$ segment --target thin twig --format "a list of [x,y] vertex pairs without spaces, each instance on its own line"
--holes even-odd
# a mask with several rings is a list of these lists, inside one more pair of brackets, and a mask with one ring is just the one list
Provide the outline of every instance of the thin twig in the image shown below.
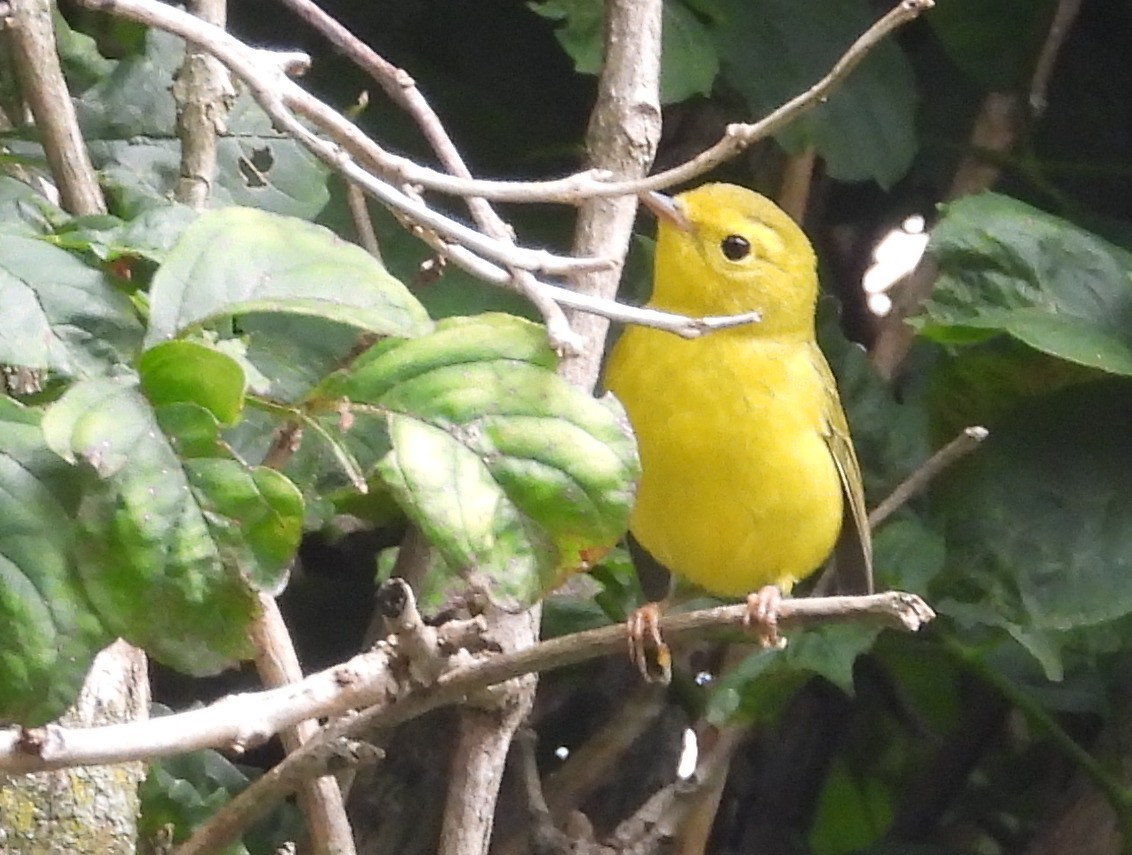
[[375,231],[365,195],[355,184],[346,181],[345,188],[346,200],[358,239],[359,244],[377,260],[383,262],[378,239]]
[[[310,0],[281,0],[284,4],[298,13],[305,21],[324,34],[337,49],[369,73],[393,101],[403,107],[418,124],[442,164],[452,175],[468,180],[472,180],[472,174],[439,118],[408,73],[385,60]],[[570,326],[560,306],[545,294],[529,271],[514,268],[509,270],[508,286],[532,302],[543,316],[551,346],[561,354],[577,355],[583,343]],[[497,213],[486,199],[470,194],[465,200],[476,223],[483,232],[504,243],[514,245],[514,230]]]
[[990,434],[984,426],[969,426],[951,441],[936,452],[897,486],[868,516],[870,527],[875,528],[922,490],[945,469],[975,449]]
[[721,730],[713,747],[701,756],[694,773],[688,780],[678,780],[660,790],[652,796],[630,817],[622,821],[609,837],[609,842],[617,855],[649,855],[659,851],[664,842],[675,837],[680,825],[706,794],[721,786],[721,779],[725,776],[733,755],[741,741],[745,729],[738,727],[729,727]]
[[[615,179],[608,170],[590,169],[559,179],[548,181],[502,181],[461,178],[434,170],[384,151],[337,112],[294,85],[279,93],[278,98],[323,127],[351,152],[364,151],[366,159],[394,181],[459,196],[478,196],[496,201],[578,204],[595,197],[613,197],[660,189],[691,180],[775,132],[827,97],[869,52],[893,32],[934,6],[934,0],[903,0],[855,41],[827,74],[813,86],[756,123],[730,125],[721,140],[690,161],[665,172],[637,180]],[[216,32],[187,25],[177,14],[168,14],[155,3],[144,0],[79,0],[81,5],[102,10],[169,31],[210,50],[254,89],[253,80],[264,84],[267,75],[232,54],[233,44],[224,44]],[[233,39],[236,50],[253,51]]]
[[1079,13],[1082,4],[1080,0],[1058,0],[1054,16],[1035,65],[1029,92],[1029,105],[1034,116],[1039,118],[1043,115],[1048,104],[1048,87],[1061,49]]
[[[386,207],[437,233],[503,265],[546,275],[568,275],[578,272],[606,269],[611,265],[609,259],[561,257],[547,251],[518,247],[488,235],[436,212],[415,197],[372,175],[361,163],[383,173],[384,157],[379,146],[341,113],[309,94],[287,76],[300,55],[251,48],[226,32],[183,11],[154,0],[79,0],[81,5],[171,32],[217,57],[248,86],[250,93],[278,127],[295,138],[321,160],[354,182]],[[333,137],[333,142],[318,136],[298,120],[299,115]],[[394,175],[398,184],[406,184],[401,175]]]
[[[428,687],[402,686],[392,666],[397,651],[382,643],[374,650],[280,688],[230,696],[206,707],[136,723],[78,730],[49,725],[38,728],[7,727],[0,730],[0,771],[17,773],[169,756],[207,747],[242,751],[305,719],[342,716],[350,710],[365,708],[354,720],[333,722],[326,738],[369,733],[375,727],[389,727],[436,708],[458,702],[490,686],[527,673],[557,669],[602,655],[623,653],[625,642],[625,626],[613,625],[544,641],[527,650],[506,653],[458,654],[451,658],[453,667]],[[866,596],[787,599],[781,603],[779,625],[787,629],[833,622],[865,622],[915,632],[935,615],[919,596],[896,591]],[[749,613],[745,603],[663,616],[659,625],[666,638],[674,641],[722,629],[742,629]],[[296,755],[308,751],[308,743]]]
[[3,24],[7,30],[23,98],[29,106],[36,125],[36,135],[42,146],[63,208],[74,215],[106,214],[106,204],[78,125],[75,111],[61,68],[56,48],[52,17],[53,4],[47,0],[9,0]]

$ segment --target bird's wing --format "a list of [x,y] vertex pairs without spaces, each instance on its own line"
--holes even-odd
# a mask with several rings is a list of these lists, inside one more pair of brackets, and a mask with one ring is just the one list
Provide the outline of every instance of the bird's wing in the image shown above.
[[834,553],[834,563],[839,593],[871,593],[873,589],[872,556],[872,545],[860,467],[851,439],[846,418],[838,396],[835,377],[823,355],[814,344],[815,361],[825,387],[829,404],[825,417],[826,426],[825,439],[838,471],[844,496],[844,507],[842,527]]

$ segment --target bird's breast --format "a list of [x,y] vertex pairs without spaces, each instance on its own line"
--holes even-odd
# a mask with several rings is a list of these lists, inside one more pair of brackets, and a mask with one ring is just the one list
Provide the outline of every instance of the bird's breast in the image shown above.
[[789,586],[815,569],[831,551],[841,524],[842,498],[839,476],[825,439],[830,393],[814,360],[823,358],[812,342],[782,342],[726,333],[685,341],[651,329],[628,329],[612,352],[606,383],[625,405],[638,438],[643,474],[630,527],[639,541],[668,569],[718,594],[740,595],[768,583]]

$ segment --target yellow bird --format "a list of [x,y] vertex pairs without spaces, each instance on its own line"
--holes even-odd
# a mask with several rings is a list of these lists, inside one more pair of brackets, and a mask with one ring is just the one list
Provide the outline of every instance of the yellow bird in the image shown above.
[[[860,594],[871,590],[871,546],[860,471],[832,373],[815,340],[815,309],[818,291],[814,250],[801,229],[770,200],[748,189],[728,184],[707,184],[672,198],[651,192],[641,199],[659,218],[651,308],[697,317],[759,312],[762,320],[687,340],[648,327],[629,326],[614,346],[606,370],[606,385],[624,404],[639,441],[642,475],[629,532],[656,560],[677,575],[721,596],[748,596],[750,613],[768,643],[777,643],[776,614],[779,598],[823,563],[837,544],[838,590]],[[649,620],[659,649],[654,610]]]

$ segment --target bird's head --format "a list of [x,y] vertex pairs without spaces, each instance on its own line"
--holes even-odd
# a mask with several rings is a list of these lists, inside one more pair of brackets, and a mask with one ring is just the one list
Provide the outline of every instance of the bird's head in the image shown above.
[[799,226],[772,201],[746,188],[714,182],[672,197],[655,193],[643,194],[641,200],[659,219],[653,292],[649,306],[693,316],[714,316],[759,311],[763,320],[746,328],[754,335],[813,335],[813,316],[817,295],[816,260],[811,245]]

